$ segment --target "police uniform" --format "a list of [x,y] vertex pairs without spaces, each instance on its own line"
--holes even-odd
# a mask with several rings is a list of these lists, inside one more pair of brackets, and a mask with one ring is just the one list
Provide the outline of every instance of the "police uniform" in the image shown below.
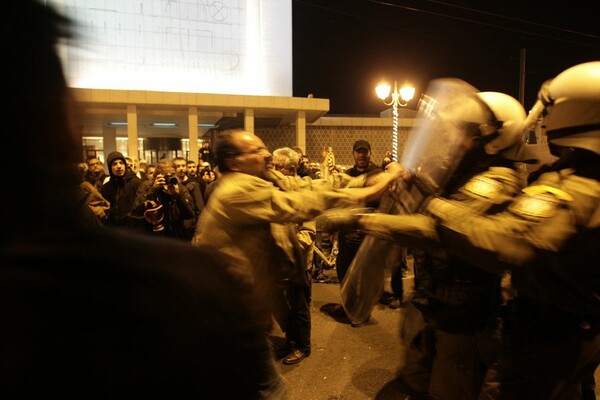
[[[482,383],[487,367],[496,357],[498,346],[495,331],[499,307],[502,302],[501,289],[501,276],[484,271],[441,250],[435,227],[435,219],[422,214],[402,215],[373,214],[361,217],[361,225],[368,231],[423,250],[415,250],[415,291],[411,306],[406,310],[403,332],[403,341],[407,344],[405,364],[400,375],[402,381],[409,388],[418,393],[428,393],[435,398],[452,399],[476,398]],[[484,214],[493,214],[503,210],[524,185],[524,181],[515,170],[507,167],[493,167],[476,175],[450,197],[449,204],[469,213]]]
[[[452,399],[474,399],[478,394],[487,368],[497,355],[498,344],[495,332],[497,318],[502,301],[501,292],[501,276],[489,273],[453,256],[441,256],[431,252],[418,251],[415,258],[415,292],[412,303],[422,314],[433,330],[436,353],[432,360],[429,394],[435,398]],[[502,167],[493,167],[487,171],[472,178],[460,190],[456,195],[451,196],[452,201],[477,213],[493,214],[501,210],[523,185],[522,180],[513,169]]]
[[580,398],[580,382],[593,374],[600,361],[600,273],[598,269],[600,210],[600,156],[585,150],[575,150],[552,169],[524,189],[504,212],[492,217],[481,217],[441,199],[431,200],[428,208],[443,221],[439,236],[454,254],[499,275],[506,269],[512,270],[512,283],[517,295],[510,303],[503,321],[504,345],[498,361],[489,371],[484,388],[485,398],[568,399]]

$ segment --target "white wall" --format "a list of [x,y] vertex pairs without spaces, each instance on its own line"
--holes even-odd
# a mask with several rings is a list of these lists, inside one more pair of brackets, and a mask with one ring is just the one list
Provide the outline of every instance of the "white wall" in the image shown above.
[[88,88],[231,94],[266,95],[292,97],[292,0],[46,0],[79,23],[78,40],[62,50],[68,82],[71,87]]

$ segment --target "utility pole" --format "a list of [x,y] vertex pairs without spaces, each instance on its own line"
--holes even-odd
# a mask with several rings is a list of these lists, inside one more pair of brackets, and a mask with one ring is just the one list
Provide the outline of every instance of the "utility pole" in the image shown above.
[[520,51],[520,73],[519,96],[519,100],[521,104],[525,107],[525,87],[526,65],[526,49],[522,48]]

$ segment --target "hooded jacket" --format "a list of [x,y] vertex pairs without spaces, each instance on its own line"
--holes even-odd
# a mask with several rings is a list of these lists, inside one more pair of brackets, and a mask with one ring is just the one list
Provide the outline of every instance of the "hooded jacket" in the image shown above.
[[118,226],[124,226],[128,225],[129,215],[132,209],[136,194],[141,181],[131,169],[127,168],[124,177],[119,177],[114,175],[111,168],[112,164],[115,160],[120,159],[125,163],[125,158],[122,153],[114,151],[107,156],[107,164],[110,177],[110,180],[105,183],[102,188],[101,193],[110,203],[110,211],[107,220],[107,225]]

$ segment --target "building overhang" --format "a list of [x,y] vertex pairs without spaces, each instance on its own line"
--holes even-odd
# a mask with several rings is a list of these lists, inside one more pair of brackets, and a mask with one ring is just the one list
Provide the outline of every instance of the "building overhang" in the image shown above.
[[[213,128],[225,129],[243,127],[246,111],[253,110],[255,128],[288,126],[295,123],[299,112],[303,112],[306,123],[313,123],[329,111],[329,99],[267,96],[230,95],[216,94],[97,89],[71,88],[73,95],[83,137],[102,135],[103,129],[115,127],[114,122],[127,122],[128,110],[135,109],[139,137],[158,136],[188,138],[189,134],[190,115],[197,113],[200,135]],[[155,127],[156,123],[169,123],[174,125],[167,127]],[[117,131],[126,135],[127,127],[122,125]]]

